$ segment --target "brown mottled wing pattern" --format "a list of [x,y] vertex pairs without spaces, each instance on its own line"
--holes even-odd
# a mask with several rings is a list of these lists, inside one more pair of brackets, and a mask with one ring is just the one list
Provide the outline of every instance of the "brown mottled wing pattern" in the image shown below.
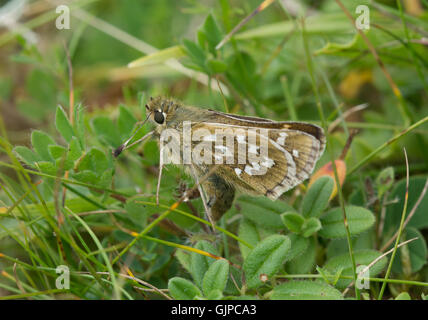
[[[235,188],[243,192],[251,194],[261,194],[275,200],[282,194],[308,178],[324,148],[324,135],[319,127],[303,123],[279,122],[263,119],[259,122],[254,117],[241,117],[219,113],[223,117],[215,116],[216,122],[201,122],[192,125],[192,132],[196,132],[201,129],[208,134],[200,140],[213,142],[213,152],[218,151],[225,157],[220,159],[219,153],[212,154],[212,162],[223,161],[221,165],[216,166],[215,173]],[[244,162],[240,157],[239,150],[245,148],[246,158]],[[211,165],[196,165],[204,172],[210,169]],[[216,132],[222,132],[222,141],[215,142],[217,138]],[[266,145],[267,153],[262,152],[261,145]],[[229,137],[233,142],[233,147],[227,143]]]

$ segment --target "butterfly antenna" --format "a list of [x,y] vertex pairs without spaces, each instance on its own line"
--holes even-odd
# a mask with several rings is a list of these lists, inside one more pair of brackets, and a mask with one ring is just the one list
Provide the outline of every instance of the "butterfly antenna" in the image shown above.
[[119,156],[123,151],[124,150],[131,147],[132,146],[143,141],[149,137],[153,134],[153,131],[152,131],[148,133],[144,136],[130,145],[128,147],[129,142],[134,138],[141,128],[146,122],[151,114],[152,113],[149,113],[146,118],[137,128],[134,132],[129,139],[126,140],[126,141],[113,151],[113,154],[115,158]]

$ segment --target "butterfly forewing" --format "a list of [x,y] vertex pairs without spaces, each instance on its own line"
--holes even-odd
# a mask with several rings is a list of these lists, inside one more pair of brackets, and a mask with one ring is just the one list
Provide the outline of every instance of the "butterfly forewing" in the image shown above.
[[[286,128],[282,128],[283,124],[277,123],[279,128],[272,128],[249,126],[234,125],[227,123],[200,122],[192,125],[192,133],[199,133],[199,139],[193,142],[193,164],[205,172],[213,165],[217,164],[215,172],[225,180],[239,190],[249,193],[265,195],[272,199],[277,199],[281,194],[305,180],[312,171],[322,149],[322,143],[314,136],[303,131]],[[203,161],[198,161],[198,152],[203,153]],[[208,148],[200,148],[205,143]],[[212,146],[208,147],[211,142]]]

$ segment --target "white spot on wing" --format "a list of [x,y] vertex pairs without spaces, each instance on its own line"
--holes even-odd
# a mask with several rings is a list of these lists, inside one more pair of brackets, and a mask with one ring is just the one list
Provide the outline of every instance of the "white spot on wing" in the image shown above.
[[299,157],[299,151],[294,149],[293,150],[293,156],[295,157]]
[[269,168],[274,167],[272,166],[276,163],[271,159],[266,157],[264,157],[264,161],[260,163],[262,164],[261,165],[266,167]]
[[203,137],[203,141],[216,141],[216,135],[214,134],[212,135],[208,135]]
[[258,154],[258,150],[260,147],[256,145],[255,145],[252,144],[248,146],[248,151],[249,153]]
[[235,168],[234,170],[237,175],[240,176],[240,175],[242,172],[243,171],[239,168]]
[[240,143],[244,143],[245,145],[246,141],[246,136],[244,135],[237,135],[236,138],[237,138],[237,142]]
[[248,165],[246,165],[244,170],[247,174],[251,176],[252,174],[252,167]]

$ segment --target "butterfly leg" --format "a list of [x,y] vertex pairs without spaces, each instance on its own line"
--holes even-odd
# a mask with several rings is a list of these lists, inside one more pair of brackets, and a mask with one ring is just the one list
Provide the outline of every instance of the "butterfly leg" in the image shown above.
[[213,173],[207,180],[202,183],[202,185],[207,195],[208,199],[207,204],[211,212],[212,218],[217,222],[223,215],[226,212],[230,209],[233,203],[235,192],[234,188],[219,176]]
[[191,173],[197,185],[204,207],[207,217],[210,222],[213,229],[214,231],[214,221],[212,217],[211,210],[208,204],[207,197],[202,186],[199,180],[198,174],[194,166],[192,165],[191,164],[190,168]]
[[156,204],[159,205],[159,196],[160,186],[162,174],[164,164],[163,157],[163,148],[161,145],[160,153],[159,170],[157,186],[156,193]]

